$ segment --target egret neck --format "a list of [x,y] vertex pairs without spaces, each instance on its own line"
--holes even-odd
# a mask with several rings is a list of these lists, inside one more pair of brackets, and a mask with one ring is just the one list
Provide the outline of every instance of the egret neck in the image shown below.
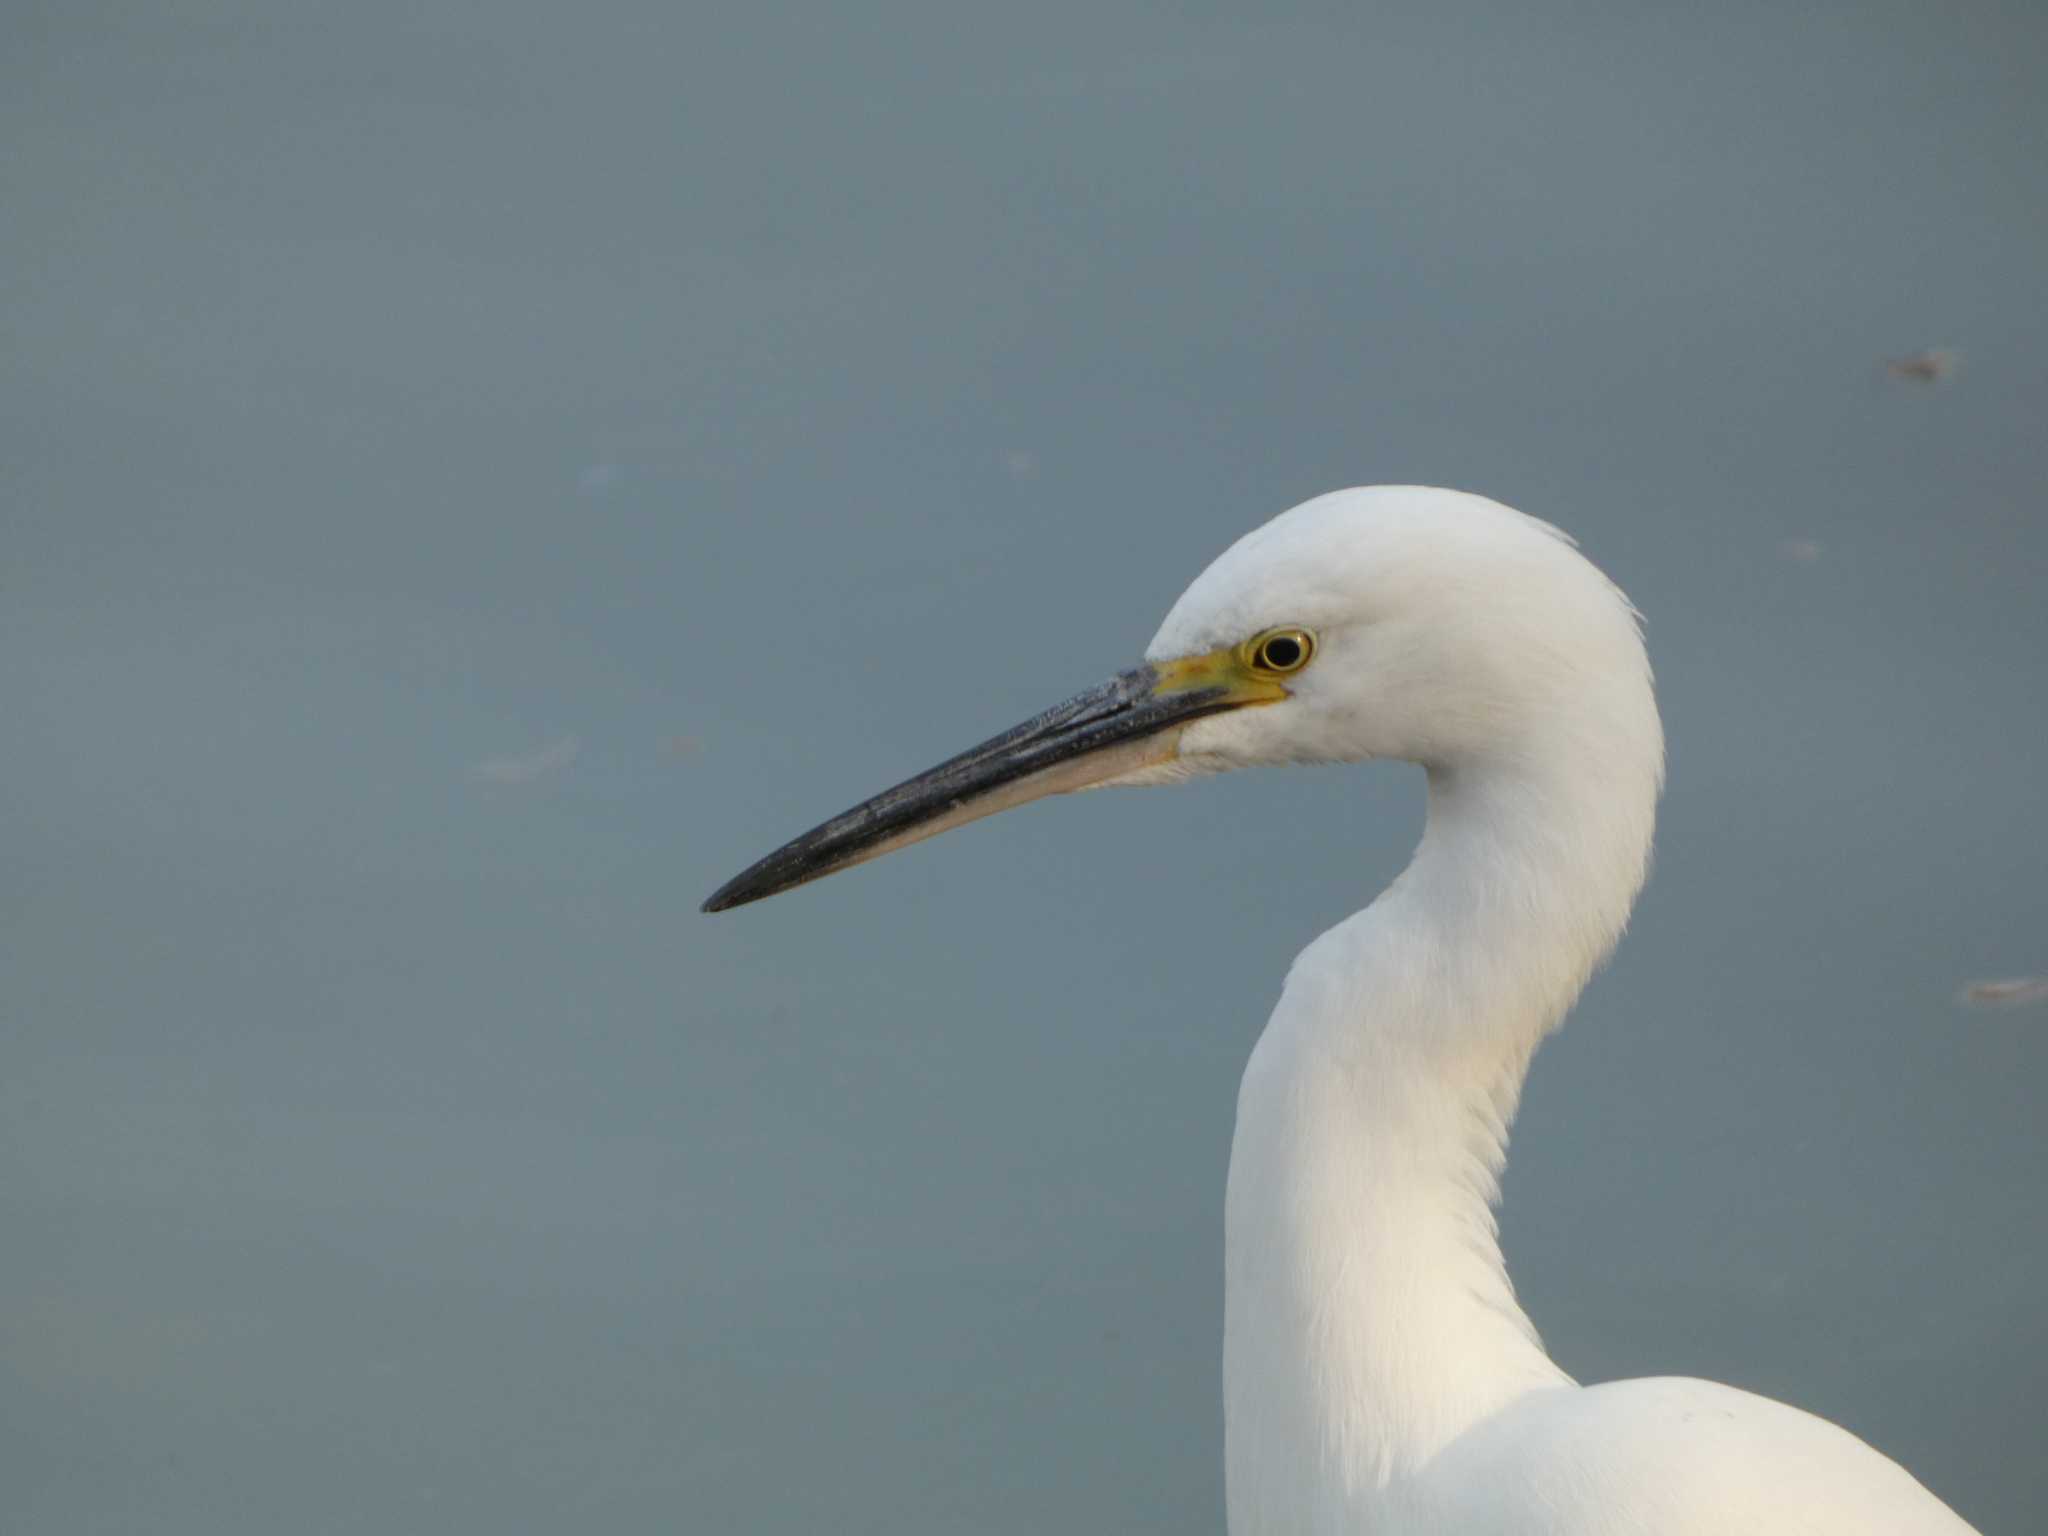
[[1407,1481],[1456,1436],[1527,1392],[1568,1385],[1516,1300],[1499,1245],[1494,1210],[1510,1124],[1531,1057],[1617,940],[1645,874],[1662,756],[1654,709],[1610,716],[1635,727],[1550,760],[1503,759],[1431,768],[1427,830],[1408,870],[1372,906],[1324,934],[1299,956],[1242,1080],[1227,1197],[1225,1379],[1228,1500],[1233,1534],[1394,1528]]

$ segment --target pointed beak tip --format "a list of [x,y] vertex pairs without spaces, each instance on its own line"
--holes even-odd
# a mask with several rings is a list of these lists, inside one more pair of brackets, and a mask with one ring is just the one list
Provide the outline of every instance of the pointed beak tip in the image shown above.
[[781,893],[804,881],[778,878],[774,873],[750,867],[713,891],[700,905],[700,913],[715,914],[751,904]]

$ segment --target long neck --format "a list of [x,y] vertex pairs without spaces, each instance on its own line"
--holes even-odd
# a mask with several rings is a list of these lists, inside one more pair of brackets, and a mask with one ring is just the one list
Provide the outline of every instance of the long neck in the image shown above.
[[1531,1056],[1616,940],[1645,873],[1657,777],[1647,754],[1643,771],[1619,777],[1505,767],[1431,772],[1429,825],[1413,863],[1371,908],[1327,933],[1300,956],[1242,1081],[1227,1203],[1225,1384],[1228,1491],[1232,1535],[1377,1530],[1401,1480],[1462,1431],[1528,1391],[1565,1384],[1516,1301],[1500,1251],[1494,1212],[1507,1135]]

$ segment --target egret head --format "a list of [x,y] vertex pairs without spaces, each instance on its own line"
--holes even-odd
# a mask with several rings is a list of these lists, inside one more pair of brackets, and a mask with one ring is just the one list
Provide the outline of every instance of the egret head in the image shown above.
[[1661,740],[1635,614],[1621,593],[1553,527],[1481,497],[1426,487],[1377,487],[1331,493],[1290,510],[1238,541],[1197,578],[1171,610],[1147,651],[1145,663],[811,830],[726,883],[705,905],[709,912],[759,899],[1019,803],[1095,785],[1160,783],[1252,764],[1404,758],[1444,771],[1472,763],[1584,769],[1588,757],[1619,753],[1654,780],[1661,764]]

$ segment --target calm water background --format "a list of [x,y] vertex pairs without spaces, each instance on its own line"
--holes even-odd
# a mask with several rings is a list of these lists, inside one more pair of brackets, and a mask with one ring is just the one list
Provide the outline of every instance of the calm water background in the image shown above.
[[[1870,1437],[1991,1533],[2048,1527],[2039,1397],[2048,1366],[2048,1010],[1959,1010],[1961,982],[2048,970],[2048,106],[2048,13],[2035,4],[1396,6],[880,5],[41,3],[11,6],[0,56],[0,718],[6,721],[0,812],[0,1526],[14,1533],[1220,1531],[1220,1204],[1236,1078],[1293,951],[1395,874],[1420,825],[1413,770],[1306,771],[1039,806],[750,912],[697,916],[713,885],[809,822],[1134,659],[1181,586],[1241,530],[1321,489],[1380,480],[1463,485],[1566,524],[1646,610],[1674,755],[1657,875],[1620,956],[1536,1067],[1507,1179],[1506,1244],[1529,1309],[1575,1374],[1705,1373],[1793,1399]],[[1931,343],[1965,354],[1948,388],[1886,379],[1878,360]]]

